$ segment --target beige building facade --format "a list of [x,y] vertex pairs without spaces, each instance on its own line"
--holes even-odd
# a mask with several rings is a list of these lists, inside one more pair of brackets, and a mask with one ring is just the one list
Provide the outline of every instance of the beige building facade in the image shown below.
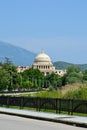
[[63,76],[66,72],[66,70],[61,70],[55,69],[55,68],[52,62],[50,57],[43,51],[40,52],[42,53],[40,53],[36,56],[32,65],[33,66],[20,66],[17,68],[17,72],[20,73],[31,68],[32,67],[35,69],[39,69],[45,76],[49,74],[54,73],[58,75]]
[[44,75],[51,74],[53,72],[61,76],[62,76],[67,72],[63,70],[59,70],[55,69],[55,68],[52,63],[51,58],[43,51],[40,53],[35,57],[33,65],[32,65],[34,69],[39,69]]
[[32,67],[28,66],[18,66],[17,68],[17,72],[20,73],[24,72],[26,70],[30,69]]

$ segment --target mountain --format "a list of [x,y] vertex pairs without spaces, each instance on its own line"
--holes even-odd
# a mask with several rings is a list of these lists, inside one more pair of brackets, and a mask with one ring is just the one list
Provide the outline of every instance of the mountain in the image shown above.
[[25,49],[12,45],[8,43],[2,42],[0,40],[0,60],[2,63],[5,59],[5,57],[7,57],[11,60],[13,64],[19,66],[17,65],[24,66],[28,66],[32,65],[33,62],[36,55],[36,54]]
[[87,64],[74,64],[61,61],[58,61],[53,63],[57,70],[58,69],[64,70],[67,69],[69,67],[74,65],[74,66],[78,67],[82,70],[87,70]]
[[[28,50],[21,48],[5,42],[1,42],[0,40],[0,62],[4,62],[5,58],[6,57],[7,57],[12,61],[14,65],[19,66],[31,66],[33,62],[36,55],[36,54]],[[74,65],[78,67],[82,70],[87,70],[87,64],[74,64],[61,61],[57,61],[59,62],[55,62],[53,63],[57,70],[58,69],[62,69],[62,70],[66,69],[70,66]]]

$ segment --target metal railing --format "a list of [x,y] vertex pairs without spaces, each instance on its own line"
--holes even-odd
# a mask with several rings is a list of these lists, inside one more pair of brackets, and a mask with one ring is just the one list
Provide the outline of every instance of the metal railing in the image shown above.
[[73,113],[80,113],[87,114],[87,100],[81,100],[67,99],[51,98],[47,98],[31,97],[20,97],[4,96],[0,96],[0,106],[7,106],[5,107],[17,106],[21,109],[25,108],[25,107],[29,108],[33,108],[37,110],[37,111],[46,110],[52,110],[56,112],[57,113],[67,112],[69,115],[73,115]]

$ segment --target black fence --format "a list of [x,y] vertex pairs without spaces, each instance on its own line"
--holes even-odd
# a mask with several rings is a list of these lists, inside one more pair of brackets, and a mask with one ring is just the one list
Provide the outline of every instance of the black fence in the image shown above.
[[0,96],[0,106],[4,106],[8,107],[15,106],[19,107],[21,109],[26,108],[24,107],[29,108],[33,108],[37,110],[38,111],[44,110],[48,111],[46,110],[51,111],[49,110],[53,111],[52,110],[56,112],[57,113],[67,112],[69,114],[73,115],[73,113],[80,113],[87,114],[87,100],[80,100],[66,99],[50,98],[41,98],[35,97],[37,98],[33,97],[18,97],[4,96]]

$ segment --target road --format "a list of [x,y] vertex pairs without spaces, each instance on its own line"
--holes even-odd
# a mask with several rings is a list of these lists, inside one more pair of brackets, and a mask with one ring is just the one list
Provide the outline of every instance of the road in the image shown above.
[[86,128],[82,128],[68,125],[57,123],[50,122],[46,121],[37,120],[26,118],[19,117],[15,116],[6,115],[4,114],[0,114],[0,130],[65,130],[63,129],[70,130],[86,130]]

